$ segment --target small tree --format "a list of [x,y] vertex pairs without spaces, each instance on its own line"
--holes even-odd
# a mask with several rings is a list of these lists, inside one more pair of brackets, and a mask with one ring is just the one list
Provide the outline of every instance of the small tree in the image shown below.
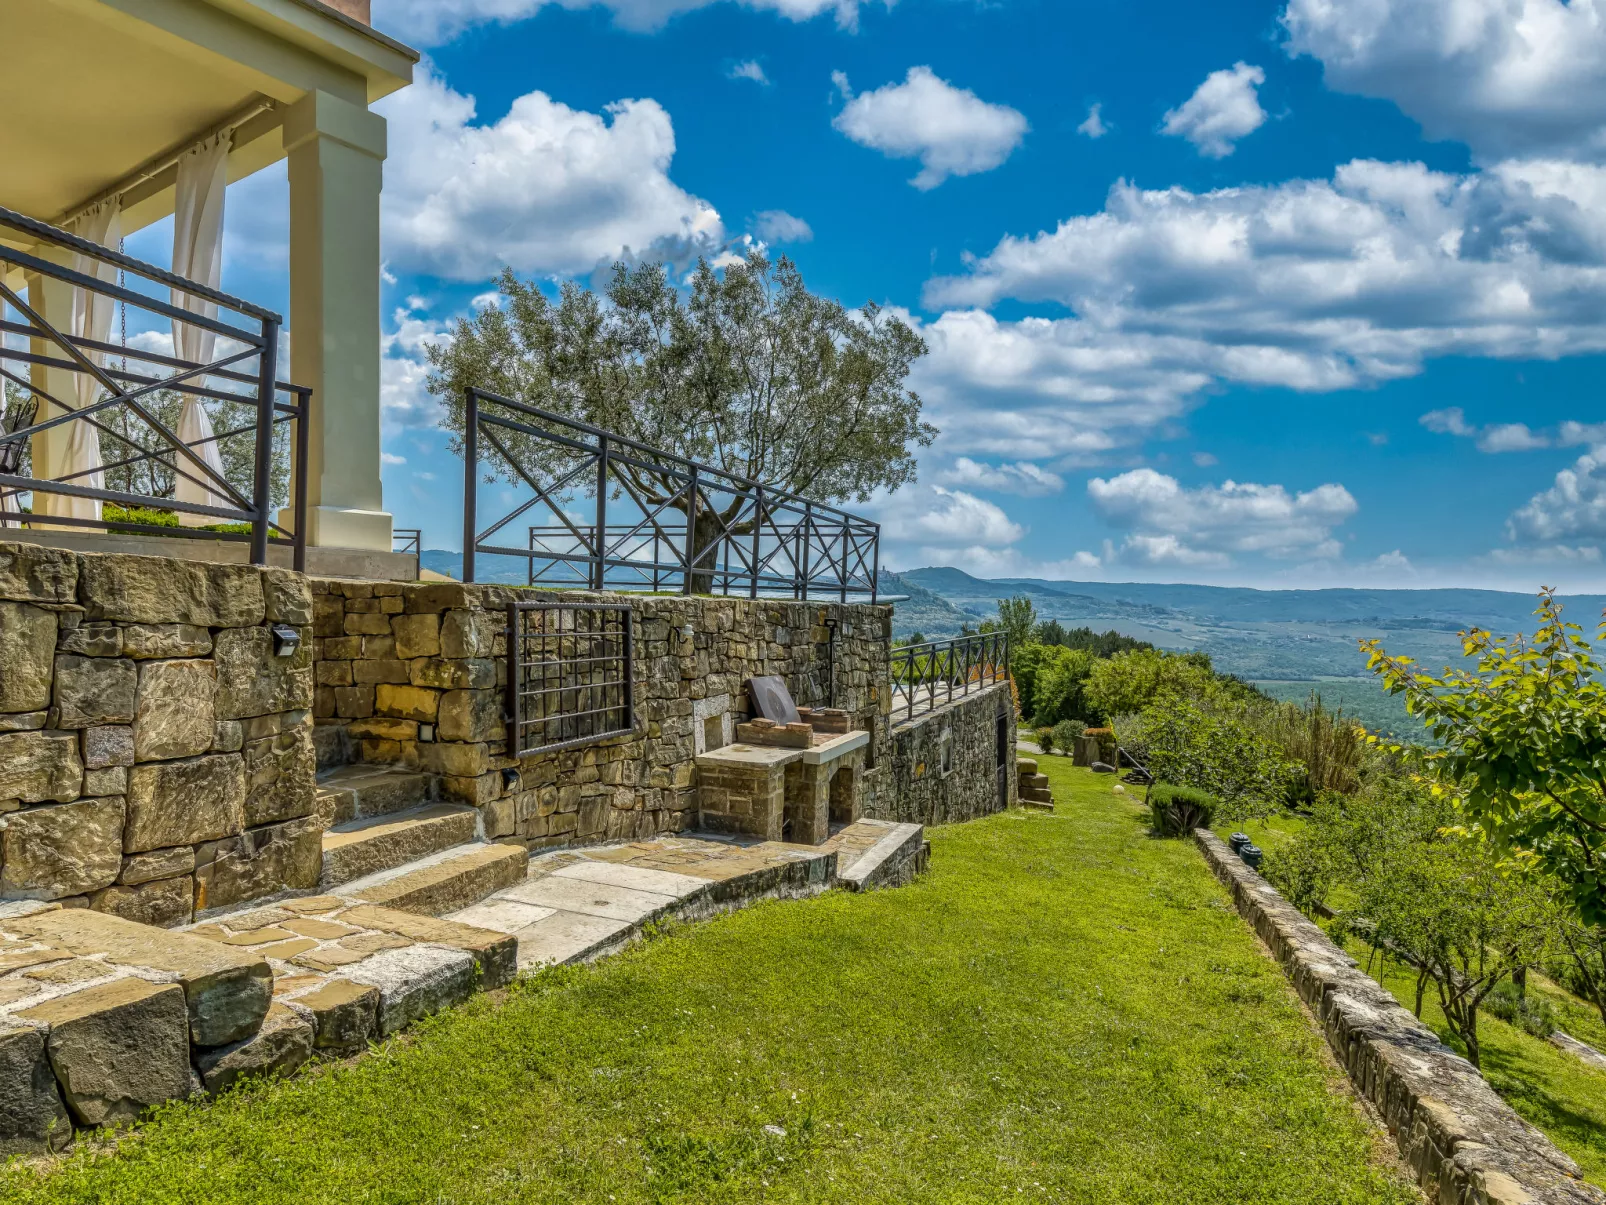
[[[444,422],[461,450],[465,387],[475,386],[746,478],[824,502],[857,501],[916,480],[914,447],[929,445],[938,432],[921,418],[922,400],[904,386],[910,370],[927,346],[907,323],[869,303],[856,314],[809,291],[794,264],[752,251],[744,261],[719,270],[701,261],[684,296],[663,265],[616,266],[602,296],[571,282],[564,285],[556,302],[506,269],[498,282],[501,302],[455,324],[449,340],[431,346],[429,388],[442,402]],[[704,592],[711,584],[715,540],[722,531],[739,535],[751,529],[736,521],[741,499],[720,503],[702,490],[696,500],[696,546],[709,549],[693,588]],[[577,463],[572,449],[515,432],[498,431],[513,458],[543,485],[556,480]],[[680,481],[647,465],[618,463],[643,503],[688,512],[693,508]],[[485,464],[493,479],[520,480],[513,468],[491,448]]]
[[1553,589],[1540,593],[1539,628],[1533,637],[1496,638],[1479,628],[1462,633],[1464,655],[1478,658],[1476,671],[1448,668],[1440,675],[1429,674],[1408,657],[1389,657],[1377,640],[1361,641],[1370,666],[1391,693],[1404,695],[1408,711],[1422,718],[1442,746],[1428,755],[1443,789],[1451,793],[1466,816],[1498,851],[1508,853],[1560,881],[1585,924],[1606,925],[1606,685],[1579,625],[1564,622]]
[[996,628],[1006,634],[1012,651],[1024,649],[1031,640],[1037,624],[1035,606],[1029,597],[1023,595],[997,601],[999,616]]
[[1085,687],[1096,662],[1091,652],[1055,646],[1044,647],[1042,659],[1035,668],[1033,699],[1034,714],[1040,723],[1053,724],[1069,720],[1085,721],[1090,715],[1085,697]]
[[1541,890],[1517,867],[1496,861],[1487,845],[1457,825],[1459,816],[1452,800],[1419,775],[1399,774],[1380,778],[1355,795],[1326,792],[1317,799],[1299,841],[1268,859],[1266,875],[1303,909],[1324,902],[1335,905],[1339,923],[1369,940],[1375,954],[1394,954],[1416,970],[1415,1011],[1419,1017],[1428,987],[1435,989],[1448,1026],[1464,1045],[1475,1066],[1482,1056],[1477,1024],[1484,1001],[1501,982],[1542,957],[1552,914]]
[[1200,653],[1173,654],[1148,649],[1127,651],[1097,662],[1090,671],[1086,695],[1090,704],[1103,718],[1140,712],[1161,696],[1202,696],[1214,689],[1215,679],[1208,656]]

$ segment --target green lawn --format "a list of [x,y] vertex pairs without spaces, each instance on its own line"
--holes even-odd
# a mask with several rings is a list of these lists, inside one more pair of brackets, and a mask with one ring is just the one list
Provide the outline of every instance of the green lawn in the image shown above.
[[208,1105],[175,1107],[111,1155],[81,1151],[44,1176],[20,1167],[0,1175],[0,1198],[13,1205],[35,1202],[742,1202],[761,1201],[906,1202],[1403,1203],[1420,1199],[1386,1164],[1387,1139],[1363,1120],[1277,967],[1256,946],[1190,842],[1152,840],[1133,801],[1064,759],[1043,759],[1061,805],[1054,816],[1016,813],[932,832],[932,873],[908,889],[763,906],[667,934],[597,966],[539,974],[500,999],[479,999],[352,1063],[240,1092]]

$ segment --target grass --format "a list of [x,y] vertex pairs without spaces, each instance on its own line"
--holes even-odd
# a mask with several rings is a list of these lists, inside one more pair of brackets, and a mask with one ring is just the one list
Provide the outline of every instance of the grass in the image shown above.
[[1014,813],[932,831],[932,873],[908,889],[771,904],[666,934],[593,967],[549,971],[437,1017],[355,1062],[236,1092],[208,1105],[175,1105],[112,1153],[82,1150],[43,1175],[22,1166],[0,1174],[0,1198],[13,1205],[71,1202],[498,1202],[905,1202],[1402,1203],[1420,1200],[1386,1159],[1387,1141],[1359,1112],[1280,972],[1249,936],[1190,842],[1153,840],[1133,799],[1064,759],[1044,759],[1060,805],[1054,815]]
[[[1606,1188],[1606,1074],[1480,1009],[1478,1024],[1483,1075],[1512,1107],[1577,1162],[1589,1181]],[[1563,1015],[1563,1029],[1592,1044],[1599,1042],[1601,1027],[1598,1014],[1549,981],[1531,973],[1529,990],[1547,994]],[[1415,972],[1391,960],[1381,982],[1409,1009],[1415,1004]],[[1466,1050],[1448,1029],[1431,984],[1424,999],[1422,1020],[1459,1054]],[[1348,951],[1365,966],[1370,950],[1363,941],[1351,939]]]

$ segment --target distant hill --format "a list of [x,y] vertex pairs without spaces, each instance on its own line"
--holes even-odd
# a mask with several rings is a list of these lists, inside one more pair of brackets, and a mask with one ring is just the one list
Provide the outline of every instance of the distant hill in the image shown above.
[[[1485,590],[1402,590],[1346,589],[1267,591],[1248,588],[1173,584],[1080,582],[1017,578],[986,580],[947,566],[901,571],[900,580],[922,586],[978,620],[996,613],[996,599],[1024,593],[1032,598],[1040,617],[1068,624],[1110,628],[1172,650],[1200,649],[1210,654],[1218,668],[1254,680],[1313,681],[1325,678],[1355,678],[1367,673],[1358,640],[1377,637],[1391,653],[1411,655],[1437,668],[1461,657],[1457,632],[1473,625],[1504,633],[1531,630],[1536,599],[1531,595]],[[1565,598],[1570,617],[1592,631],[1606,601],[1601,595]]]

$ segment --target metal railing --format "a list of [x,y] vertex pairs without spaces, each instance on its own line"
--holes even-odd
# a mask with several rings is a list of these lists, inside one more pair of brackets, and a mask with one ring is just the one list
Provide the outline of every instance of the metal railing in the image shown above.
[[901,724],[1009,678],[1009,647],[1006,633],[991,633],[892,648],[889,658],[889,675],[892,693],[892,723]]
[[[0,528],[90,529],[249,542],[251,563],[266,564],[269,544],[290,545],[296,569],[305,568],[306,429],[311,390],[278,380],[280,315],[12,211],[0,207],[0,376],[12,401],[0,430]],[[92,464],[52,476],[22,471],[28,451],[43,446],[35,437],[54,432],[51,442],[72,440],[75,427],[91,427],[111,453]],[[95,305],[118,307],[123,340],[116,344],[75,335],[40,296],[69,285],[73,302],[85,314]],[[62,513],[65,498],[200,517],[225,530],[124,519]],[[175,321],[210,334],[219,351],[204,364],[153,350]],[[177,434],[177,408],[186,397],[212,402],[213,437],[186,441]],[[287,471],[294,519],[288,528],[273,519],[274,479]],[[180,478],[195,485],[208,502],[185,501],[172,496]],[[17,268],[25,274],[27,299],[5,281]],[[215,445],[223,471],[206,462],[207,443]],[[137,343],[126,340],[133,326]]]
[[506,699],[508,754],[520,758],[593,744],[607,739],[631,735],[635,728],[631,608],[627,605],[520,601],[508,604]]
[[[877,599],[880,525],[844,511],[471,387],[465,397],[464,581],[474,582],[476,554],[524,558],[529,565],[528,584],[597,590],[614,589],[801,599],[823,597]],[[509,473],[533,495],[482,530],[479,526],[478,493],[489,452],[491,464]],[[526,545],[494,542],[498,534],[537,507],[545,522],[530,529]],[[570,512],[589,507],[589,522],[577,520]]]
[[421,529],[393,528],[393,552],[401,554],[421,555]]

